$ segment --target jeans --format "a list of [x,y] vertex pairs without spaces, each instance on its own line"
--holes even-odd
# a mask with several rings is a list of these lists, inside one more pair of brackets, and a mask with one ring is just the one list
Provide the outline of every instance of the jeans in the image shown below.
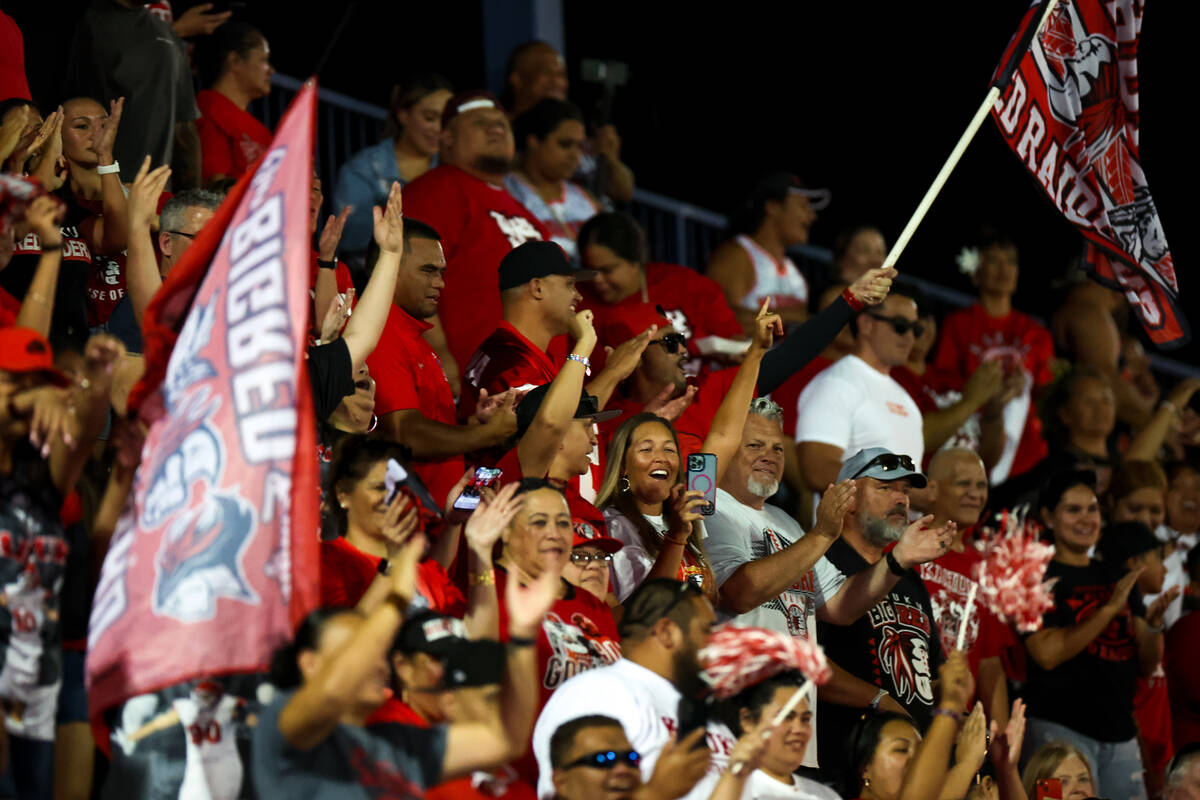
[[1042,746],[1052,741],[1065,741],[1075,746],[1086,756],[1094,775],[1096,796],[1110,800],[1146,800],[1147,796],[1143,776],[1144,770],[1137,738],[1118,743],[1101,742],[1057,723],[1031,717],[1027,721],[1022,757],[1023,764]]

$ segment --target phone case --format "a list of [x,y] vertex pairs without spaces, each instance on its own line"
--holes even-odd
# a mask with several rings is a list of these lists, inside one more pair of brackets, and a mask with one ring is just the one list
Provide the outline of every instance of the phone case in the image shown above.
[[687,487],[689,491],[701,491],[708,502],[699,508],[700,513],[708,517],[715,513],[716,489],[716,475],[717,459],[714,453],[697,453],[687,456]]

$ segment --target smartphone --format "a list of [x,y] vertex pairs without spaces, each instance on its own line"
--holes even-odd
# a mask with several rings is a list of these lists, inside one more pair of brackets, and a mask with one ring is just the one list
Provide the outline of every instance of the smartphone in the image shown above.
[[1041,779],[1036,782],[1036,796],[1033,800],[1062,800],[1062,782],[1058,779],[1050,778],[1052,779]]
[[496,468],[478,467],[467,485],[456,499],[452,507],[452,521],[460,521],[468,517],[479,505],[482,489],[493,487],[502,475],[502,470]]
[[[694,699],[683,695],[679,701],[677,713],[678,727],[676,738],[677,742],[681,741],[690,733],[696,729],[706,727],[708,721],[710,701],[706,699]],[[707,748],[706,737],[702,736],[694,749]]]
[[692,491],[698,491],[704,494],[706,502],[699,510],[702,515],[709,516],[715,514],[716,488],[716,478],[717,458],[715,454],[707,453],[698,453],[687,456],[687,490]]

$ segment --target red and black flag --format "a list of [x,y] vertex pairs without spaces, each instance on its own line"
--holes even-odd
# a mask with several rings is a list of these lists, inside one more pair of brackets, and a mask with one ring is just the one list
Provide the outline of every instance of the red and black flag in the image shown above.
[[1169,248],[1139,158],[1139,92],[1137,55],[1143,0],[1058,0],[1039,29],[1051,0],[1036,0],[1027,11],[992,80],[1003,91],[992,114],[1004,138],[1058,210],[1083,234],[1087,243],[1087,266],[1097,280],[1125,293],[1154,343],[1165,350],[1186,344],[1191,333],[1179,307],[1179,285]]

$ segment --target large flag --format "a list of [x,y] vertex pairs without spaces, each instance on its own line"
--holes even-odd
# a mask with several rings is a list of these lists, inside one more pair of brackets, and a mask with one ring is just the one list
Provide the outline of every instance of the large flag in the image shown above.
[[1004,138],[1059,211],[1080,230],[1087,242],[1086,262],[1096,279],[1125,293],[1154,343],[1165,349],[1182,346],[1191,336],[1178,304],[1179,285],[1165,236],[1139,160],[1139,96],[1137,51],[1144,0],[1059,0],[1039,32],[1037,27],[1050,0],[1036,0],[1027,11],[992,80],[1003,92],[992,114]]
[[297,95],[255,171],[243,177],[167,279],[146,312],[146,372],[130,400],[149,429],[130,500],[105,559],[90,619],[87,679],[91,718],[131,697],[194,679],[266,671],[272,650],[291,636],[296,624],[317,602],[317,467],[313,411],[305,361],[310,275],[309,209],[316,89],[312,80]]

